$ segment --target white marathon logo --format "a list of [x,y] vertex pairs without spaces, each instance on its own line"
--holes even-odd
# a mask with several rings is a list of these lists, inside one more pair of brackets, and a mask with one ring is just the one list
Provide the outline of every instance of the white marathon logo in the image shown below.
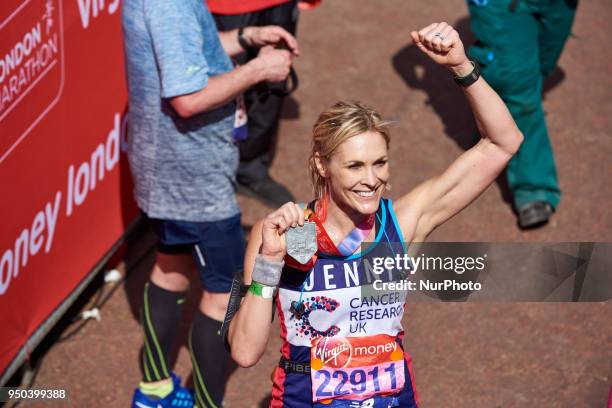
[[82,158],[68,167],[66,188],[55,191],[54,196],[47,201],[33,217],[31,225],[25,225],[17,235],[11,248],[0,248],[0,296],[4,295],[19,275],[24,273],[30,260],[36,256],[44,247],[44,253],[49,253],[52,249],[57,226],[64,222],[76,212],[104,181],[106,177],[118,167],[121,151],[125,152],[126,136],[126,117],[122,117],[117,111],[113,116],[112,126],[105,139],[99,143],[87,158]]
[[63,38],[62,5],[61,0],[25,0],[9,15],[0,21],[0,37],[2,41],[0,48],[0,126],[2,137],[0,141],[0,163],[6,158],[58,101],[62,92],[64,78],[63,59]]
[[375,398],[371,398],[360,402],[358,401],[351,401],[350,404],[350,408],[373,408],[375,403]]
[[120,0],[113,0],[106,4],[105,5],[105,0],[77,0],[82,25],[85,30],[89,27],[90,17],[96,18],[100,15],[102,11],[106,9],[109,15],[115,14],[119,8]]

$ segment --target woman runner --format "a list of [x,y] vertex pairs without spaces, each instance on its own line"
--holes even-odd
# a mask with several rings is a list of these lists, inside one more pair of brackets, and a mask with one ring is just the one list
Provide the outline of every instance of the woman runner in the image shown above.
[[[294,203],[287,203],[256,224],[252,231],[245,258],[245,281],[252,285],[230,326],[228,340],[233,358],[242,366],[253,366],[265,351],[271,325],[271,310],[275,297],[281,328],[282,345],[280,362],[274,373],[271,407],[417,407],[417,399],[409,356],[403,352],[401,321],[406,293],[365,291],[372,284],[365,281],[360,259],[372,248],[393,257],[393,244],[423,242],[432,230],[459,212],[481,194],[495,179],[519,147],[523,138],[503,102],[479,74],[478,69],[467,57],[458,33],[446,23],[434,23],[410,35],[418,48],[435,62],[448,68],[464,91],[475,117],[482,139],[472,148],[464,153],[440,175],[424,182],[394,203],[381,197],[389,182],[388,148],[389,136],[387,125],[377,112],[357,102],[340,102],[321,114],[314,126],[310,170],[316,197],[307,210]],[[315,223],[317,251],[311,258],[306,239],[296,247],[306,259],[298,261],[287,254],[286,238],[291,230],[304,232],[305,217]],[[361,253],[361,242],[374,242]]]

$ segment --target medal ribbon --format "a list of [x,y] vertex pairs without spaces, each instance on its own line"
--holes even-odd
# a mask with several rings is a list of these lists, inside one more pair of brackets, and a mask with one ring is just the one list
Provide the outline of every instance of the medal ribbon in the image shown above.
[[[327,210],[328,196],[325,194],[322,200],[317,201],[314,214],[310,209],[304,210],[308,220],[315,222],[316,227],[318,252],[323,252],[335,256],[348,256],[355,252],[367,237],[374,225],[375,213],[368,216],[357,226],[336,246],[326,231],[323,225],[327,216]],[[285,262],[290,266],[297,269],[307,271],[312,269],[317,258],[317,253],[305,264],[301,264],[288,255]]]

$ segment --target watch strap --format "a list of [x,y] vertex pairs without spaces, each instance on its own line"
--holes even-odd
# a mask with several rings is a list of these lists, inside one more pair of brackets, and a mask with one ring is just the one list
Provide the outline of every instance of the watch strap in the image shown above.
[[457,84],[465,88],[473,84],[480,78],[481,74],[478,64],[474,61],[470,61],[474,69],[467,75],[462,77],[454,76],[454,79]]
[[245,51],[248,51],[253,48],[248,42],[244,36],[244,28],[246,27],[240,27],[238,30],[237,38],[240,45]]

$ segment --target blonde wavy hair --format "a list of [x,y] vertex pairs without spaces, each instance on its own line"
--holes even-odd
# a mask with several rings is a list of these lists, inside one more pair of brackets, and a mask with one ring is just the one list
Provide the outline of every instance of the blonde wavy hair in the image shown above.
[[384,121],[379,113],[372,108],[360,102],[354,101],[340,101],[321,113],[313,127],[313,138],[308,170],[314,189],[315,198],[321,199],[327,190],[327,180],[318,172],[315,159],[317,153],[323,161],[328,161],[336,149],[345,141],[350,138],[366,132],[374,132],[380,134],[384,139],[388,149],[390,141],[389,127],[390,122]]

